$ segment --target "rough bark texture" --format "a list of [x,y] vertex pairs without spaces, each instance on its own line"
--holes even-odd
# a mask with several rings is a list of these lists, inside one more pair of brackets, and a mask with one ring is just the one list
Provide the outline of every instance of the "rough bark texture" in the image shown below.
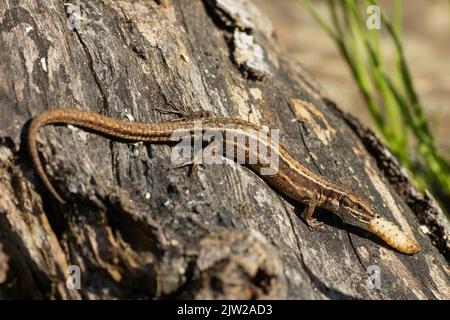
[[[205,1],[83,1],[80,10],[56,0],[5,0],[0,6],[0,298],[161,298],[418,299],[450,299],[448,226],[443,223],[438,208],[429,197],[423,199],[377,138],[353,118],[342,113],[313,83],[299,65],[285,58],[276,46],[270,22],[250,2],[229,0]],[[344,224],[331,213],[320,209],[316,214],[326,225],[327,232],[310,232],[299,216],[303,207],[290,201],[270,188],[261,178],[243,166],[207,166],[191,173],[189,168],[171,169],[169,146],[115,141],[71,127],[48,127],[42,130],[40,149],[46,169],[54,184],[69,202],[63,206],[55,202],[37,179],[23,144],[27,120],[48,108],[75,107],[98,112],[122,119],[131,118],[141,121],[159,121],[171,118],[155,110],[169,105],[189,111],[207,110],[217,115],[236,116],[281,130],[281,141],[306,166],[368,198],[379,213],[413,234],[422,246],[421,254],[411,257],[394,252],[369,233]],[[70,264],[81,268],[81,290],[71,290],[65,285]],[[369,289],[367,267],[377,265],[381,272],[381,289]]]

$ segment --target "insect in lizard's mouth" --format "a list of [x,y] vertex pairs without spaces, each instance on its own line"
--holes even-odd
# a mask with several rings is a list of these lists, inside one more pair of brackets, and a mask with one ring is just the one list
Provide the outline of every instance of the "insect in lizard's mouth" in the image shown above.
[[375,234],[385,241],[389,245],[400,252],[406,254],[416,254],[420,252],[420,246],[417,241],[398,228],[397,226],[378,215],[377,215],[369,222],[368,227],[369,231]]

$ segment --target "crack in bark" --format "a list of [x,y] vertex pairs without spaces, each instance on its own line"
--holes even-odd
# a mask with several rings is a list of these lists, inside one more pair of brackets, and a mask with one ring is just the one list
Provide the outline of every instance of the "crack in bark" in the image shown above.
[[94,61],[92,55],[91,55],[88,47],[82,38],[81,35],[77,29],[73,29],[80,43],[87,58],[88,62],[89,68],[94,79],[94,81],[101,95],[102,99],[102,106],[105,112],[109,111],[108,110],[109,105],[108,100],[108,96],[107,92],[104,91],[102,84],[102,82],[96,72],[94,66]]
[[[292,105],[289,101],[285,99],[286,104],[289,106],[289,109],[296,120],[296,123],[300,123],[297,127],[302,140],[303,145],[311,160],[314,165],[320,174],[322,175],[322,173],[319,166],[313,157],[311,152],[306,142],[302,128],[303,127],[304,129],[304,122],[297,119],[296,116],[295,110],[293,110],[293,106]],[[285,96],[284,94],[283,97]]]
[[296,243],[299,250],[298,254],[295,254],[307,276],[312,286],[319,291],[325,296],[331,299],[354,300],[352,299],[356,299],[352,296],[345,294],[338,290],[331,288],[326,285],[318,278],[313,274],[311,270],[307,265],[304,259],[301,248],[300,243],[299,237],[294,226],[294,224],[287,208],[283,205],[288,216],[288,218],[292,228],[292,230],[296,239]]
[[295,256],[302,266],[303,269],[308,277],[309,280],[312,286],[320,291],[321,291],[318,286],[318,285],[313,277],[311,277],[310,272],[306,271],[309,270],[304,260],[304,258],[302,252],[302,248],[300,244],[300,240],[296,229],[290,213],[284,202],[282,204],[287,216],[293,232],[298,250],[298,252],[295,252]]
[[[363,269],[364,272],[367,272],[367,268],[362,261],[362,260],[354,244],[349,231],[346,231],[349,241],[351,247],[359,263]],[[383,299],[383,296],[382,296],[380,291],[378,289],[376,292],[380,299]]]

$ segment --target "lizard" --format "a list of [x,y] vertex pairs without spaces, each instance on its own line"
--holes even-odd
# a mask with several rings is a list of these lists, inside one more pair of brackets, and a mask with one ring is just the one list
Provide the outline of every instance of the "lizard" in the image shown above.
[[[300,162],[282,145],[272,139],[261,139],[257,136],[251,136],[245,143],[239,145],[236,141],[223,141],[231,144],[235,149],[244,148],[246,160],[244,164],[258,174],[261,168],[267,165],[267,159],[262,159],[259,154],[255,163],[249,163],[248,160],[254,150],[249,147],[249,139],[255,139],[279,158],[279,167],[276,173],[269,175],[260,175],[268,184],[286,196],[305,205],[304,214],[304,219],[309,229],[316,229],[321,228],[321,223],[312,218],[316,207],[321,207],[338,215],[343,221],[360,227],[376,235],[393,248],[402,253],[411,255],[416,254],[421,250],[417,241],[411,236],[402,231],[393,223],[376,213],[372,205],[364,198],[351,190],[320,175],[309,169]],[[66,203],[52,185],[44,169],[39,156],[37,145],[37,138],[39,130],[46,125],[55,124],[70,124],[114,138],[118,138],[130,141],[141,141],[165,143],[173,142],[172,134],[175,130],[182,131],[194,138],[194,123],[199,120],[187,118],[155,123],[125,121],[105,116],[94,112],[63,108],[46,110],[32,119],[28,128],[27,145],[35,170],[46,188],[60,203]],[[260,126],[239,118],[208,116],[201,119],[203,129],[222,133],[229,130],[248,136],[250,132],[261,130]]]

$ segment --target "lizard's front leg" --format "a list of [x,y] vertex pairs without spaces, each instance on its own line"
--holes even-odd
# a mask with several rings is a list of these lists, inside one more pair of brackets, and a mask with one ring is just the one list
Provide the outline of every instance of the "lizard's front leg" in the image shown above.
[[170,169],[175,170],[173,169],[178,169],[183,168],[187,166],[191,167],[189,174],[190,175],[198,171],[198,169],[203,169],[203,148],[200,149],[195,151],[193,157],[188,161],[178,164],[171,166]]
[[313,230],[317,230],[324,231],[323,223],[318,221],[314,218],[312,217],[314,213],[316,207],[319,205],[320,201],[320,197],[319,195],[315,195],[305,203],[304,216],[304,218],[308,227],[311,231]]

